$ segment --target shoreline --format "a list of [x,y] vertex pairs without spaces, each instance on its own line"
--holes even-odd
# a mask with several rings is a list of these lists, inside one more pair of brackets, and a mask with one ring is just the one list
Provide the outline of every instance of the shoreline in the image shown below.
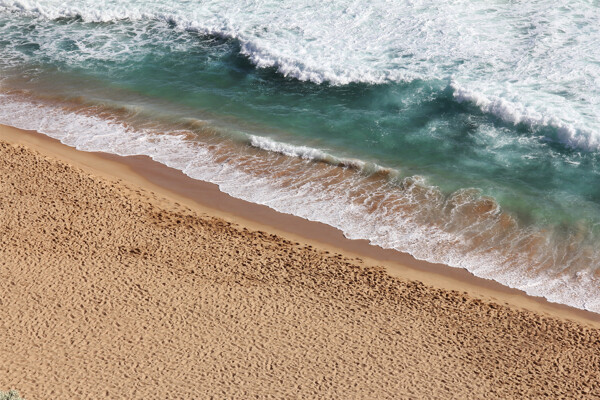
[[482,300],[507,305],[514,309],[534,312],[543,315],[580,323],[600,329],[600,314],[549,301],[541,297],[530,296],[523,291],[505,286],[495,281],[477,277],[467,270],[415,259],[409,254],[372,245],[366,240],[347,239],[340,230],[325,224],[278,212],[266,206],[235,198],[219,190],[218,185],[191,178],[180,171],[164,165],[146,156],[120,156],[108,153],[80,151],[41,133],[0,125],[0,140],[12,143],[25,145],[47,155],[57,157],[70,164],[99,173],[107,178],[117,178],[149,190],[176,201],[201,213],[217,217],[252,230],[264,231],[332,253],[338,253],[350,259],[359,259],[371,267],[383,266],[389,275],[405,280],[418,281],[435,288],[460,292]]
[[[498,290],[434,271],[430,272],[392,260],[383,261],[357,253],[367,244],[350,241],[331,228],[283,215],[218,194],[215,187],[190,180],[143,157],[121,158],[104,154],[81,152],[41,136],[0,126],[0,276],[5,294],[0,299],[0,357],[7,361],[0,366],[0,392],[15,388],[26,399],[66,398],[93,399],[112,397],[134,399],[163,398],[476,398],[598,398],[600,378],[596,373],[600,346],[598,323],[577,311],[553,306],[508,290]],[[207,196],[220,211],[193,200]],[[368,246],[369,255],[385,259],[386,253]],[[238,216],[245,213],[261,223]],[[264,224],[281,225],[283,231]],[[293,225],[296,233],[285,233]]]

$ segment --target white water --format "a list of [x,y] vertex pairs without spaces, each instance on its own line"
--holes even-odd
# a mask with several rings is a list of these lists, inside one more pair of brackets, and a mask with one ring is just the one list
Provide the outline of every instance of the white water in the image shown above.
[[[148,0],[84,0],[67,2],[60,0],[0,0],[0,13],[14,12],[46,20],[67,17],[78,17],[87,22],[107,23],[128,20],[163,21],[174,25],[175,29],[196,31],[240,40],[242,52],[258,67],[274,67],[283,75],[306,81],[339,85],[357,82],[374,84],[422,79],[441,79],[452,83],[456,100],[473,102],[484,112],[493,114],[508,123],[523,123],[533,128],[553,127],[559,137],[547,139],[560,141],[570,147],[593,151],[598,150],[600,139],[600,9],[594,2],[581,0],[560,6],[549,0],[520,2],[459,0],[444,2],[430,0],[400,1],[373,0],[369,2],[336,0],[316,3],[308,0],[286,1],[243,1],[231,3],[223,0],[196,1]],[[54,48],[55,56],[77,65],[100,59],[118,59],[121,52],[135,52],[137,46],[122,46],[117,28],[113,38],[78,37],[79,52],[72,53]],[[44,45],[52,48],[51,36]],[[97,46],[98,42],[114,44]]]

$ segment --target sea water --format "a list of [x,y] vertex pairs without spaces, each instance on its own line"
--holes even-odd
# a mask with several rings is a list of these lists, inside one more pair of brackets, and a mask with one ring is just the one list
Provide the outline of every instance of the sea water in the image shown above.
[[600,7],[595,1],[573,1],[560,6],[550,1],[321,1],[242,1],[102,0],[56,1],[0,0],[0,123],[40,131],[77,148],[125,155],[144,154],[196,178],[216,183],[228,194],[339,228],[347,237],[365,239],[376,245],[408,252],[420,259],[447,264],[560,303],[600,312]]

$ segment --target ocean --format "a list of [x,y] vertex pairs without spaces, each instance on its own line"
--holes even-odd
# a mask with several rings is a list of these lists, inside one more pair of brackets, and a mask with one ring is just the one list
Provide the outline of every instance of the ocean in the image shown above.
[[0,123],[41,132],[79,149],[126,155],[147,155],[194,178],[218,184],[221,190],[236,197],[339,228],[348,238],[366,239],[375,245],[410,253],[416,258],[457,267],[549,300],[600,313],[600,6],[597,1],[573,1],[563,5],[548,1],[349,1],[242,1],[100,0],[58,1],[0,0]]

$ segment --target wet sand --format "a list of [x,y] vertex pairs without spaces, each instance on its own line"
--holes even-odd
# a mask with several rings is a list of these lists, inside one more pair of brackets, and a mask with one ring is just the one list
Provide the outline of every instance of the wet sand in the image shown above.
[[0,277],[5,293],[0,297],[1,355],[5,361],[0,368],[0,389],[17,388],[26,399],[69,398],[287,398],[518,398],[547,397],[592,398],[600,396],[600,336],[598,315],[552,304],[474,277],[465,271],[417,262],[408,256],[348,240],[333,228],[276,213],[268,208],[229,198],[210,185],[192,180],[143,157],[120,157],[76,151],[40,135],[0,126]]

